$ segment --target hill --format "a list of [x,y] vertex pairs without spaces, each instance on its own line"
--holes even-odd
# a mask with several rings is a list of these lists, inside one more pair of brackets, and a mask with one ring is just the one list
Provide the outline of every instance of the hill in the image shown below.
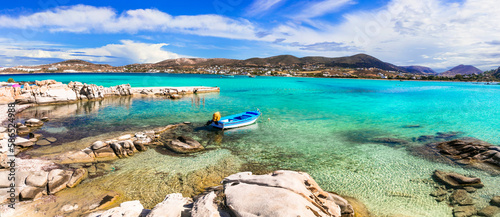
[[376,68],[389,71],[403,71],[405,70],[401,68],[389,63],[384,62],[376,58],[369,55],[363,54],[357,54],[357,55],[345,57],[333,58],[331,62],[326,65],[330,66],[334,66],[346,68]]
[[500,79],[500,66],[492,75],[495,77]]
[[428,67],[420,66],[399,66],[402,68],[406,71],[410,73],[417,74],[430,75],[437,74],[434,70]]
[[459,65],[449,70],[439,74],[440,76],[449,77],[453,77],[457,75],[464,75],[479,74],[483,73],[483,71],[473,66],[469,65]]
[[290,55],[282,55],[264,58],[252,58],[244,60],[227,59],[217,58],[212,59],[194,58],[189,58],[171,59],[155,63],[156,66],[189,66],[187,65],[204,66],[220,65],[229,66],[244,66],[267,67],[292,66],[300,66],[314,64],[323,64],[328,67],[357,68],[377,68],[389,71],[405,71],[404,69],[389,63],[384,62],[374,57],[364,54],[356,54],[358,55],[337,58],[321,57],[306,57],[300,58]]

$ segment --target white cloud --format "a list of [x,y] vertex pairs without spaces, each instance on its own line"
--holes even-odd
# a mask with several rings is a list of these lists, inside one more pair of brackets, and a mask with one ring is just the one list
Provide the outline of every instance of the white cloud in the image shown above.
[[[139,63],[155,63],[167,59],[172,59],[184,57],[178,54],[163,50],[162,47],[169,45],[165,43],[152,44],[136,42],[128,40],[122,40],[120,44],[109,44],[102,47],[96,48],[91,48],[72,50],[67,51],[70,52],[82,52],[86,55],[98,56],[101,59],[97,61],[104,62],[110,56],[117,58],[121,58],[130,60],[126,62]],[[89,59],[92,61],[96,61],[96,60]],[[83,55],[82,58],[86,58]]]
[[135,33],[141,31],[154,31],[152,32],[165,31],[179,32],[204,36],[210,36],[237,39],[245,39],[254,40],[260,38],[255,35],[259,32],[253,24],[247,20],[243,19],[237,20],[218,15],[173,16],[155,9],[144,9],[128,10],[119,15],[113,9],[105,7],[98,7],[83,5],[77,5],[69,7],[59,7],[52,10],[14,17],[4,15],[0,16],[0,28],[11,28],[48,30],[52,32],[96,33],[119,33],[124,32]]
[[306,7],[300,12],[299,11],[298,15],[293,16],[297,19],[308,19],[322,16],[326,14],[338,11],[341,8],[345,6],[350,4],[354,4],[354,0],[324,0],[322,1],[321,1],[310,4]]
[[248,15],[252,16],[264,13],[275,7],[279,3],[286,1],[284,0],[255,0],[251,5],[247,11],[247,15]]
[[[334,42],[357,48],[361,51],[395,64],[408,65],[410,59],[415,61],[410,63],[425,65],[438,69],[444,69],[460,64],[472,64],[485,70],[500,65],[500,47],[492,43],[500,38],[500,8],[495,0],[466,0],[462,3],[447,3],[440,0],[392,0],[385,8],[369,11],[361,11],[344,15],[345,20],[337,24],[321,21],[321,28],[313,28],[293,23],[286,23],[276,27],[272,30],[274,38],[284,38],[283,43],[295,44],[293,43],[308,44]],[[312,54],[332,56],[344,55],[349,54],[344,51],[315,52],[305,51],[288,46],[288,50],[308,55]],[[276,45],[285,48],[286,44]]]
[[[31,61],[33,65],[40,64],[40,59],[79,59],[94,62],[106,62],[116,65],[120,65],[132,63],[155,63],[167,59],[171,59],[183,57],[188,57],[170,52],[162,49],[169,44],[163,43],[157,43],[155,44],[136,42],[129,40],[121,40],[119,44],[108,44],[104,46],[95,48],[67,49],[62,49],[44,48],[45,43],[33,42],[25,42],[17,44],[7,43],[3,43],[0,39],[0,56],[5,56],[0,64],[8,64],[4,63],[9,59],[24,59],[23,63],[29,63]],[[11,63],[7,63],[12,67]]]

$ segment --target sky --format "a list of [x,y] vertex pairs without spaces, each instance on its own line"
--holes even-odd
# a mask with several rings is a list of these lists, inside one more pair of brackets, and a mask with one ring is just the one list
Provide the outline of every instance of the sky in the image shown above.
[[444,71],[460,64],[473,65],[485,71],[500,67],[500,4],[495,0],[311,0],[304,1],[284,0],[204,0],[162,1],[144,0],[140,1],[120,0],[24,0],[20,1],[3,1],[0,7],[0,67],[47,64],[69,59],[78,59],[117,66],[135,63],[154,63],[167,59],[188,57],[245,59],[255,57],[265,57],[288,54],[300,57],[309,56],[337,57],[365,53],[387,62],[402,66],[416,65],[427,66],[439,71]]

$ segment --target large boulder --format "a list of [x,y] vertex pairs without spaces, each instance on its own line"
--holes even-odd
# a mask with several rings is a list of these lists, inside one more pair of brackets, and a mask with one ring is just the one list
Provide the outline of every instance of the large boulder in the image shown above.
[[96,162],[96,157],[93,151],[89,149],[83,149],[85,150],[77,151],[71,151],[64,153],[60,155],[56,155],[55,157],[51,159],[58,163],[63,164],[84,163],[89,163]]
[[67,187],[67,183],[71,180],[72,172],[59,169],[55,169],[51,171],[50,170],[48,177],[48,190],[49,194],[54,194],[59,191],[62,190]]
[[271,174],[263,175],[253,175],[249,172],[240,173],[229,176],[223,180],[224,186],[224,192],[226,196],[226,204],[236,216],[309,216],[313,217],[324,216],[331,216],[340,217],[342,212],[340,206],[331,198],[327,192],[323,191],[309,175],[305,173],[290,171],[276,171]]
[[181,193],[174,193],[166,196],[163,202],[156,205],[146,217],[187,217],[191,216],[191,207],[189,206],[192,202],[191,198],[187,198],[183,197]]
[[45,188],[47,184],[48,178],[48,174],[50,173],[43,171],[39,171],[31,174],[27,177],[25,182],[26,184],[27,185],[40,188]]
[[180,153],[190,153],[199,151],[204,149],[204,147],[197,141],[189,137],[184,136],[180,136],[175,139],[171,141],[164,144],[166,147],[175,152]]
[[87,178],[88,174],[87,170],[83,168],[79,168],[74,171],[70,179],[67,184],[67,187],[72,188],[79,184],[82,181],[86,178]]
[[100,161],[104,161],[111,160],[118,158],[113,149],[108,145],[107,145],[97,149],[93,150],[94,154],[95,154],[96,160]]
[[212,191],[211,192],[201,197],[197,200],[195,202],[192,209],[191,213],[191,217],[213,217],[230,216],[229,214],[225,213],[221,215],[218,210],[218,206],[214,203],[214,199],[216,198],[216,194]]
[[132,217],[145,216],[141,214],[144,212],[144,208],[140,202],[140,201],[136,200],[134,201],[129,201],[121,203],[119,207],[116,207],[103,212],[99,212],[93,213],[87,216],[88,217],[119,217],[117,216],[124,217]]
[[19,195],[20,200],[31,200],[36,199],[42,196],[45,191],[45,189],[31,186],[26,186],[28,187],[23,188]]
[[97,150],[105,147],[106,145],[107,147],[107,144],[101,141],[97,141],[95,142],[91,145],[91,149],[93,150]]

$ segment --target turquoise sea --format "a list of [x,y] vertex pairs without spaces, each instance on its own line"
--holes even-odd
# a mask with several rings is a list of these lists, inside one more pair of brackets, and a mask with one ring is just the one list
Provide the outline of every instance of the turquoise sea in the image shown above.
[[[0,81],[11,77],[18,81],[27,81],[52,79],[63,82],[77,81],[107,86],[129,83],[133,87],[166,86],[219,86],[222,92],[189,96],[176,101],[157,98],[131,98],[106,102],[98,105],[81,105],[76,112],[59,113],[41,130],[61,138],[68,137],[68,141],[80,139],[76,134],[94,136],[107,132],[140,129],[187,121],[194,123],[194,135],[202,139],[211,132],[202,127],[215,111],[220,111],[223,116],[257,108],[263,113],[257,124],[246,129],[223,132],[222,142],[209,151],[187,158],[180,158],[151,151],[138,154],[144,156],[118,161],[114,165],[121,168],[116,175],[132,170],[139,159],[143,160],[140,164],[154,171],[193,170],[195,166],[186,166],[183,162],[199,166],[231,156],[242,162],[273,169],[290,169],[308,172],[324,189],[360,199],[373,214],[380,216],[451,216],[452,208],[443,203],[438,203],[429,195],[434,189],[431,177],[433,170],[440,169],[480,177],[486,185],[473,195],[479,207],[484,207],[493,195],[500,195],[500,178],[481,171],[462,168],[458,166],[434,162],[414,154],[412,148],[422,146],[431,141],[419,141],[415,139],[423,135],[435,135],[440,132],[454,132],[459,137],[474,137],[496,145],[500,145],[500,85],[489,85],[455,82],[437,82],[304,78],[266,77],[249,78],[243,75],[232,78],[221,78],[215,75],[138,74],[53,74],[1,75]],[[387,144],[376,142],[377,138],[392,138],[406,140],[407,144]]]

